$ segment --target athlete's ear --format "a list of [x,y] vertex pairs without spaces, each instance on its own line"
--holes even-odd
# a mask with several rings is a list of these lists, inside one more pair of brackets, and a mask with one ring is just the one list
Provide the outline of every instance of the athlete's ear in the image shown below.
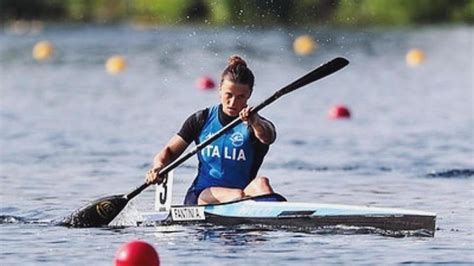
[[218,97],[222,104],[223,98],[223,94],[221,86],[219,86],[218,93]]

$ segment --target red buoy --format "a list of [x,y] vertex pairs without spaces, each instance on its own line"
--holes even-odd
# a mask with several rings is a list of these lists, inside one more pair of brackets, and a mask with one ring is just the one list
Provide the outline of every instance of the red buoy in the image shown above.
[[348,108],[343,105],[336,105],[332,107],[331,107],[328,114],[330,119],[349,119],[351,116],[351,114]]
[[209,90],[215,88],[215,84],[211,77],[204,76],[199,78],[198,78],[195,83],[195,86],[200,89],[203,90]]
[[154,247],[146,242],[138,240],[134,240],[136,241],[131,241],[121,246],[117,252],[115,258],[115,265],[118,266],[160,266],[159,256]]

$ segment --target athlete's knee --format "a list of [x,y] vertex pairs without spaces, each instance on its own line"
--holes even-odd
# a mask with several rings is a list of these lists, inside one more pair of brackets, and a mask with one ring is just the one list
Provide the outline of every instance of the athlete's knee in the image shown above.
[[199,197],[200,201],[197,202],[209,204],[210,203],[227,202],[229,201],[238,200],[244,197],[245,195],[243,191],[239,189],[233,189],[217,187],[212,187],[204,190]]
[[237,200],[243,198],[245,195],[244,191],[239,189],[232,189],[234,190],[230,190],[227,194],[227,199],[228,201],[233,200]]
[[273,190],[270,184],[270,182],[268,178],[263,176],[255,178],[254,181],[254,193],[258,195],[264,194],[268,194],[273,193]]
[[257,187],[262,188],[270,187],[270,182],[268,178],[263,176],[259,176],[261,177],[257,177],[254,179],[254,183]]
[[217,200],[211,191],[211,188],[207,188],[201,192],[198,197],[198,201],[197,199],[198,204],[208,204],[212,203],[217,202]]

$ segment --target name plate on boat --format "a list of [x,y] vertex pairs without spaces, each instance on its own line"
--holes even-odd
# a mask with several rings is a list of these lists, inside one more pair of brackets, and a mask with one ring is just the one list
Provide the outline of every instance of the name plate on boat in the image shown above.
[[200,220],[205,220],[204,207],[178,207],[176,208],[172,208],[171,211],[172,219],[175,221],[185,221]]

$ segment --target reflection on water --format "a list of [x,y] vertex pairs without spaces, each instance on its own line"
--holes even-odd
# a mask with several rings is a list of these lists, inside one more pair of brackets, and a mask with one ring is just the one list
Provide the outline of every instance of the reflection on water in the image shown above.
[[199,241],[217,241],[224,245],[232,246],[236,246],[252,244],[257,244],[261,242],[267,241],[265,237],[265,232],[271,230],[256,227],[240,226],[223,227],[217,226],[210,225],[206,226],[199,226],[195,231],[195,235]]
[[220,244],[231,245],[243,245],[268,241],[269,233],[288,233],[288,235],[294,235],[294,237],[300,237],[304,235],[358,235],[373,234],[391,237],[432,237],[433,233],[428,230],[396,231],[384,230],[371,227],[345,226],[341,225],[335,226],[325,226],[318,228],[304,228],[258,225],[240,225],[226,226],[224,227],[210,224],[208,225],[200,225],[190,230],[195,231],[195,238],[200,241],[212,241],[219,240]]

